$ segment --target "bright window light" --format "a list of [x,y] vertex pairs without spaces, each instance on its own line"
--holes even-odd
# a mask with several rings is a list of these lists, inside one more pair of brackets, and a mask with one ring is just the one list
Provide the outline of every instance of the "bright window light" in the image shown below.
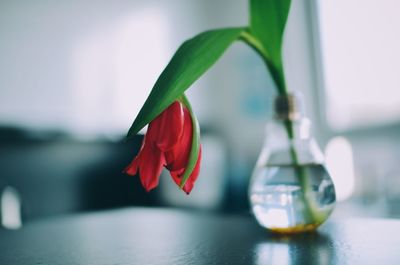
[[350,142],[346,138],[342,137],[336,137],[331,139],[327,145],[325,150],[326,158],[326,165],[329,172],[334,183],[336,192],[336,196],[338,201],[342,201],[350,197],[354,190],[355,181],[354,168],[353,155],[352,148]]
[[345,130],[357,127],[367,127],[373,125],[380,125],[400,121],[400,76],[399,72],[400,66],[400,33],[399,29],[400,19],[399,13],[400,7],[400,0],[336,0],[334,1],[318,1],[319,21],[321,41],[322,58],[326,91],[327,120],[332,128],[338,130]]
[[158,75],[166,64],[169,56],[168,37],[169,29],[167,19],[162,12],[155,8],[149,8],[124,17],[109,26],[84,36],[77,42],[73,52],[71,67],[72,67],[72,83],[74,107],[70,117],[72,130],[77,136],[90,137],[100,135],[110,136],[114,135],[118,137],[127,130],[149,93]]
[[18,192],[14,188],[10,187],[6,187],[3,191],[1,195],[1,208],[0,206],[1,214],[0,212],[2,226],[8,229],[17,229],[22,226],[21,215],[21,207],[20,198]]

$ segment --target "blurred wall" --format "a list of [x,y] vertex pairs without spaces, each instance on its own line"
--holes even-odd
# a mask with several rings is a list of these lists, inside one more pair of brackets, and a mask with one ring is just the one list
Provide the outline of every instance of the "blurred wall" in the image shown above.
[[[3,153],[2,161],[8,167],[1,173],[31,184],[27,186],[47,188],[45,198],[51,198],[59,194],[65,202],[65,206],[46,204],[50,212],[79,209],[74,200],[80,200],[74,192],[79,182],[73,182],[72,188],[67,190],[69,181],[86,177],[81,168],[109,159],[120,165],[124,164],[111,155],[123,146],[114,142],[122,138],[137,113],[158,76],[180,43],[202,31],[214,28],[248,25],[248,3],[244,0],[199,1],[193,0],[143,1],[42,1],[4,1],[0,3],[0,34],[2,38],[0,45],[1,60],[0,65],[0,124],[25,129],[30,134],[42,136],[43,132],[54,131],[66,136],[69,140],[45,138],[44,142],[33,143],[16,141],[12,144],[7,144],[8,151]],[[221,194],[225,194],[225,205],[241,208],[246,207],[248,181],[264,138],[264,125],[271,116],[272,104],[275,93],[271,79],[261,59],[248,47],[239,42],[233,45],[216,65],[190,89],[188,93],[202,126],[204,141],[217,157],[211,156],[200,178],[210,181],[218,177],[224,180],[215,184]],[[309,94],[311,71],[309,67],[303,67],[310,55],[305,9],[302,1],[294,1],[287,32],[284,50],[289,87]],[[28,178],[27,173],[18,167],[22,158],[29,161],[28,171],[37,177]],[[69,165],[58,171],[56,165],[62,164]],[[112,170],[120,170],[116,167],[108,169],[110,176],[114,174]],[[47,186],[39,183],[55,183]],[[200,202],[202,197],[210,195],[198,195]],[[60,189],[54,189],[57,182]]]
[[[26,1],[0,1],[0,125],[3,129],[0,153],[0,177],[20,188],[27,207],[38,215],[134,204],[149,205],[161,204],[157,196],[165,199],[165,190],[155,194],[143,194],[137,178],[120,179],[120,171],[137,151],[138,143],[131,146],[120,142],[143,103],[156,79],[179,45],[185,40],[202,31],[214,28],[248,25],[248,9],[246,0],[199,1],[195,0],[141,1],[89,1]],[[189,89],[188,93],[201,124],[205,144],[212,152],[200,178],[206,183],[218,178],[224,181],[212,182],[217,188],[208,195],[199,192],[197,202],[212,193],[215,199],[207,207],[221,200],[226,207],[245,209],[247,201],[247,184],[263,140],[265,123],[271,116],[272,104],[275,93],[271,80],[260,58],[243,43],[238,42],[232,45],[220,61]],[[293,2],[285,35],[284,52],[285,69],[289,89],[301,91],[305,95],[307,115],[313,120],[315,134],[322,147],[333,137],[341,135],[330,128],[326,120],[325,83],[319,43],[317,11],[312,3],[317,1],[298,0]],[[398,191],[393,188],[397,182],[398,126],[388,126],[373,130],[361,130],[345,133],[353,145],[359,196],[380,197],[375,188],[383,177],[388,182],[381,188],[391,198],[397,198]],[[59,201],[46,199],[43,205],[36,194],[49,198],[60,197]],[[100,177],[89,172],[100,168],[103,173]],[[95,186],[87,184],[86,178],[99,181]],[[182,199],[167,196],[173,205]],[[117,198],[120,189],[125,199]],[[188,205],[202,205],[190,201]],[[170,191],[166,194],[177,192],[170,187]],[[24,135],[14,136],[23,130]],[[218,191],[225,196],[218,197]]]

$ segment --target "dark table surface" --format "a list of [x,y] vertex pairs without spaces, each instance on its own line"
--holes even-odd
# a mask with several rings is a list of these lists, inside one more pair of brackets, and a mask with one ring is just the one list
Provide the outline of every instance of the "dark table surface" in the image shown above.
[[0,264],[53,264],[91,264],[95,265],[108,264],[280,264],[400,264],[400,221],[380,219],[355,219],[343,221],[329,221],[320,228],[318,232],[288,237],[277,236],[270,234],[256,224],[250,216],[226,216],[171,209],[157,209],[134,208],[46,219],[29,223],[18,231],[0,230]]

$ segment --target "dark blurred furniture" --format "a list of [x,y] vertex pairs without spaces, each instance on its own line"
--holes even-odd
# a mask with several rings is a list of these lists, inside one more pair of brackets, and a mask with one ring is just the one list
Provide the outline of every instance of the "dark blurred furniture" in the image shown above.
[[258,226],[250,216],[229,216],[213,215],[180,210],[162,209],[130,208],[132,209],[117,210],[63,217],[58,217],[33,222],[16,231],[0,230],[0,264],[50,264],[54,265],[61,264],[154,264],[273,264],[399,264],[400,256],[398,249],[400,242],[400,221],[380,219],[357,219],[345,221],[331,221],[322,226],[318,232],[288,237],[281,237],[270,234]]
[[[118,141],[104,140],[85,140],[72,137],[61,132],[42,131],[38,132],[24,130],[17,128],[10,128],[0,127],[0,184],[13,187],[19,192],[22,204],[22,217],[23,223],[40,218],[86,211],[101,210],[129,206],[163,206],[175,203],[169,202],[162,197],[161,186],[148,194],[142,187],[138,176],[132,177],[122,173],[125,167],[129,164],[140,148],[143,136],[139,135],[128,141],[122,139]],[[201,171],[209,176],[221,179],[220,188],[222,195],[221,205],[212,209],[224,212],[235,212],[248,211],[247,188],[248,176],[238,176],[232,164],[228,165],[229,157],[220,158],[215,161],[208,161],[214,157],[209,153],[203,157],[203,163],[218,163],[217,166],[208,166],[209,172],[204,167]],[[207,151],[225,147],[225,143],[219,137],[219,133],[205,127],[201,129],[204,150],[203,156]],[[218,142],[221,146],[211,146],[212,142]],[[214,170],[223,166],[224,170]],[[224,152],[218,149],[217,155]],[[232,181],[236,178],[244,181]],[[208,136],[211,140],[207,142]]]
[[77,139],[58,133],[44,133],[36,134],[13,128],[0,128],[0,178],[4,186],[8,185],[13,187],[21,194],[23,221],[27,221],[43,217],[85,211],[104,209],[132,205],[155,205],[155,196],[144,191],[137,177],[132,177],[121,173],[138,151],[143,137],[139,136],[128,142],[120,141],[95,140],[87,141]]

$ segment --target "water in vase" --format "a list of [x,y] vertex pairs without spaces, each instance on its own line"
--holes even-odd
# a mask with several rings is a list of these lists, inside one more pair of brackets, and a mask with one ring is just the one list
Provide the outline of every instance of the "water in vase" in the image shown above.
[[251,206],[253,213],[260,224],[272,231],[285,233],[300,232],[309,230],[313,230],[326,220],[334,208],[335,200],[335,192],[333,184],[329,175],[325,168],[322,164],[294,165],[271,165],[257,168],[254,172],[249,192]]

